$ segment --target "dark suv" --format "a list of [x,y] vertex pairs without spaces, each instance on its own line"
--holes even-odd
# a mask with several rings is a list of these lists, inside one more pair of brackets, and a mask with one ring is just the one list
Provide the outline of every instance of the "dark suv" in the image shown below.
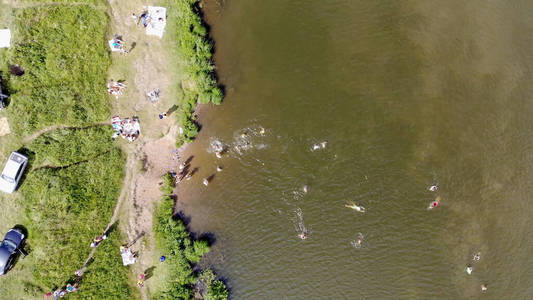
[[24,240],[25,242],[25,236],[19,228],[13,228],[8,231],[4,239],[0,245],[0,275],[6,274],[13,266],[19,255],[20,254],[26,255],[23,250]]

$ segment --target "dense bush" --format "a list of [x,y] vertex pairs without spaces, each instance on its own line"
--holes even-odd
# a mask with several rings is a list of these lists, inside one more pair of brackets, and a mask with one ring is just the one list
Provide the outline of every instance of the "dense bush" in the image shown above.
[[184,61],[184,71],[187,77],[188,84],[184,88],[184,93],[183,102],[181,108],[182,113],[179,120],[180,124],[184,131],[178,143],[189,142],[198,134],[198,128],[193,113],[197,102],[220,104],[224,96],[220,87],[218,86],[215,74],[215,67],[212,61],[212,46],[207,34],[207,29],[203,24],[198,6],[199,0],[174,0],[170,2],[170,8],[175,14],[176,29],[175,36],[179,47],[180,53]]
[[199,282],[198,286],[202,285],[202,291],[204,300],[224,300],[228,298],[228,291],[224,282],[220,280],[216,279],[216,275],[209,269],[202,271],[199,277]]
[[[167,258],[166,262],[169,266],[169,271],[172,277],[164,284],[165,288],[153,295],[153,299],[192,299],[194,294],[194,284],[198,282],[198,277],[193,271],[193,264],[198,262],[203,255],[209,251],[209,246],[206,240],[194,240],[190,235],[184,223],[173,215],[174,207],[174,201],[171,196],[165,195],[162,199],[160,204],[156,210],[154,217],[154,229],[157,245],[166,254]],[[213,293],[217,295],[223,295],[217,290],[221,288],[217,282],[217,287],[214,287]],[[171,189],[172,187],[168,180],[164,180],[166,186],[161,189]],[[227,299],[227,291],[223,282],[220,282],[224,285],[223,289],[226,290],[226,298],[211,298],[214,299]]]
[[14,90],[9,111],[10,121],[14,131],[19,134],[26,134],[51,125],[61,124],[77,126],[95,123],[108,117],[109,108],[105,83],[107,71],[110,61],[106,46],[107,14],[83,5],[75,6],[49,6],[30,8],[16,11],[16,32],[11,63],[21,65],[25,70],[25,75],[21,77],[12,77],[12,86]]

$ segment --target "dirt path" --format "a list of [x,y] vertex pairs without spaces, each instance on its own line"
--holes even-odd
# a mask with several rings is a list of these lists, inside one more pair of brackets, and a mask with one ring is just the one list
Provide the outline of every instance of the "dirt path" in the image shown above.
[[[177,167],[177,161],[173,160],[177,130],[176,117],[172,115],[160,121],[158,113],[168,110],[175,105],[177,96],[175,90],[179,83],[179,79],[173,71],[169,43],[173,42],[166,36],[162,39],[146,35],[143,27],[135,25],[132,13],[140,14],[145,6],[153,3],[143,0],[132,0],[127,2],[114,0],[108,0],[111,10],[111,34],[122,34],[128,48],[133,42],[137,46],[126,56],[112,54],[113,61],[109,74],[110,78],[123,79],[128,85],[124,95],[113,103],[113,114],[124,115],[138,115],[142,133],[138,140],[132,143],[124,142],[122,147],[127,156],[126,173],[123,188],[112,219],[119,220],[120,228],[130,242],[144,232],[145,236],[133,246],[133,250],[139,252],[138,262],[132,268],[132,276],[136,277],[157,262],[154,251],[154,237],[152,232],[153,212],[162,195],[159,189],[162,175]],[[155,87],[161,90],[161,97],[158,103],[154,105],[144,95]],[[140,289],[142,299],[148,299],[151,283],[149,279],[144,288]]]
[[77,127],[76,126],[58,125],[54,125],[47,127],[35,132],[30,135],[23,138],[22,141],[23,144],[29,143],[41,135],[53,130],[58,129],[85,129],[93,127],[100,126],[111,125],[111,121],[104,121],[106,122],[101,122],[85,126],[81,126]]

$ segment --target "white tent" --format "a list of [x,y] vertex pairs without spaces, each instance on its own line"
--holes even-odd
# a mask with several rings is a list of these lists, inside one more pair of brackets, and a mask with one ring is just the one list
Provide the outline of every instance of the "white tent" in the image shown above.
[[150,21],[146,27],[146,35],[154,35],[162,38],[165,29],[166,23],[166,7],[160,7],[148,6],[147,8],[148,12],[148,16]]
[[9,29],[0,29],[0,48],[8,48],[10,47],[11,37],[11,33]]

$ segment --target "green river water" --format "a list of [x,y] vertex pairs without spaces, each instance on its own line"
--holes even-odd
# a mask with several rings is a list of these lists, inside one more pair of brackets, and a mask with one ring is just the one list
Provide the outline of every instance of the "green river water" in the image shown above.
[[[233,299],[533,299],[533,291],[533,75],[533,0],[494,1],[242,0],[206,1],[203,6],[216,49],[214,58],[227,95],[221,107],[201,106],[199,113],[203,127],[196,142],[186,149],[199,173],[180,185],[178,208],[191,218],[190,228],[199,232],[211,232],[217,240],[205,261],[227,280]],[[216,158],[210,145],[220,140],[229,150],[222,158]],[[350,201],[367,208],[364,214],[345,207]],[[202,178],[217,173],[207,188],[202,183]],[[327,140],[326,148],[313,151],[312,145]],[[439,207],[428,211],[427,206],[439,196]],[[482,259],[473,262],[472,254],[480,250]],[[471,276],[464,271],[468,263],[474,267]],[[308,231],[306,241],[298,238],[302,230]],[[433,184],[439,184],[436,193],[427,189]],[[359,248],[355,242],[361,233],[363,240]],[[489,289],[482,294],[480,286],[487,283]],[[311,186],[307,195],[302,190],[304,184]],[[221,173],[214,170],[218,164],[225,168]]]

